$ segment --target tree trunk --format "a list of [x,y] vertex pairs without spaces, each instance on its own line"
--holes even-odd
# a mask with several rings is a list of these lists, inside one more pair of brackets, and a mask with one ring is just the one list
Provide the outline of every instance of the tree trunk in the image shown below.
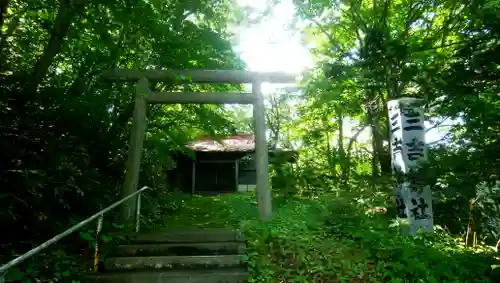
[[327,151],[328,163],[331,169],[332,175],[333,177],[337,175],[336,166],[336,162],[335,164],[333,156],[333,151],[330,145],[330,138],[329,131],[326,131],[325,135],[326,137],[326,143]]
[[368,123],[370,126],[372,137],[371,141],[372,147],[372,178],[376,178],[379,174],[378,166],[379,162],[379,146],[382,146],[382,144],[378,137],[380,136],[377,134],[378,130],[377,124],[377,120],[375,117],[375,109],[373,109],[373,106],[369,105],[367,111],[367,119]]
[[73,20],[81,11],[84,6],[83,3],[76,3],[72,7],[68,1],[69,0],[61,0],[54,26],[51,32],[50,38],[42,54],[38,59],[31,73],[30,79],[26,82],[25,93],[32,93],[36,92],[38,86],[42,81],[48,72],[49,68],[53,62],[55,57],[60,51],[65,38],[68,34],[69,28]]
[[[377,149],[377,143],[376,139],[373,134],[372,135],[372,178],[374,178],[375,179],[378,175],[379,177],[378,163],[379,165],[378,159],[379,161],[379,157],[378,155],[379,153]],[[371,127],[372,133],[373,133],[376,130],[373,124]]]
[[349,166],[344,147],[344,135],[343,120],[343,116],[341,112],[342,111],[337,111],[338,115],[337,114],[339,132],[338,137],[338,152],[340,163],[341,168],[342,182],[345,184],[349,183],[348,182],[348,176]]
[[346,169],[343,173],[343,178],[344,182],[348,182],[350,176],[351,158],[351,152],[355,142],[356,142],[359,135],[365,130],[367,126],[364,126],[360,129],[350,138],[346,153],[345,152],[346,164],[347,171]]
[[[381,170],[381,173],[385,175],[389,175],[392,174],[391,159],[390,152],[385,148],[382,146],[381,146],[379,154],[379,162]],[[381,145],[383,144],[381,140]]]
[[2,27],[4,22],[5,14],[7,13],[8,1],[9,0],[0,0],[0,27]]
[[344,170],[345,153],[344,146],[344,142],[343,123],[343,115],[339,113],[337,117],[338,121],[339,132],[338,137],[338,149],[339,155],[343,169]]
[[371,115],[372,115],[372,121],[371,125],[372,131],[372,137],[374,149],[376,152],[377,157],[377,161],[380,166],[381,173],[386,174],[391,174],[392,172],[391,162],[391,158],[389,150],[388,151],[389,147],[385,148],[383,143],[384,139],[380,125],[380,112],[373,111]]
[[469,202],[469,218],[467,230],[466,241],[466,245],[467,247],[471,247],[474,246],[474,224],[473,213],[474,203],[474,199],[470,199]]
[[[385,127],[379,123],[380,129],[379,133],[382,145],[380,149],[379,156],[379,161],[381,169],[382,174],[387,175],[392,175],[392,157],[390,151],[390,136],[388,124],[388,109],[387,102],[382,93],[381,95],[382,111],[379,117],[383,117],[383,122],[384,120]],[[383,147],[383,141],[387,141],[389,143],[387,147]]]

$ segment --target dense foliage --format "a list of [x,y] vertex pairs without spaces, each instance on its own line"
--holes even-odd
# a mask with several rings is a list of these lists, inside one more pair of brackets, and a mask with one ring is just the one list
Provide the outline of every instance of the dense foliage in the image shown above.
[[499,274],[494,274],[490,266],[496,262],[489,253],[474,253],[467,249],[454,238],[439,228],[433,236],[422,235],[412,238],[400,236],[398,223],[392,223],[389,216],[365,212],[375,197],[361,196],[357,193],[343,195],[333,194],[310,200],[289,201],[278,210],[276,218],[271,222],[264,225],[251,221],[243,224],[248,238],[249,255],[249,265],[253,275],[253,282],[497,282]]
[[[495,245],[500,237],[500,170],[498,154],[500,125],[500,3],[496,0],[460,1],[396,0],[364,0],[317,1],[295,0],[297,25],[291,28],[303,35],[304,44],[310,46],[315,65],[304,73],[300,89],[283,89],[267,96],[269,140],[272,147],[292,148],[299,151],[298,163],[272,166],[272,185],[276,198],[276,219],[264,225],[255,221],[255,203],[247,196],[225,199],[219,204],[229,210],[214,217],[207,211],[191,214],[193,222],[164,218],[191,206],[203,205],[203,199],[180,198],[166,182],[167,170],[171,168],[173,153],[185,150],[183,143],[200,135],[221,136],[250,131],[253,126],[247,108],[191,105],[150,107],[140,182],[159,189],[144,200],[147,213],[143,220],[150,225],[222,225],[244,228],[249,238],[249,265],[257,282],[272,282],[283,279],[292,282],[336,282],[341,279],[357,282],[403,282],[404,278],[413,278],[417,282],[472,282],[490,276],[491,256],[486,252],[475,254],[461,245],[468,234],[466,246],[472,246],[475,234],[480,244]],[[113,68],[168,68],[243,69],[244,64],[232,48],[231,26],[245,16],[245,10],[232,1],[137,0],[100,2],[87,0],[33,1],[0,1],[0,143],[1,148],[0,179],[0,219],[3,229],[0,253],[7,260],[29,249],[119,198],[125,164],[134,96],[133,84],[106,82],[99,74]],[[426,179],[434,191],[435,222],[441,227],[433,236],[401,237],[391,220],[391,161],[387,120],[387,101],[404,95],[425,99],[429,130],[445,129],[442,139],[431,143]],[[85,261],[91,257],[92,231],[90,227],[17,270],[13,277],[40,282],[68,278],[82,266],[73,255]],[[155,83],[150,86],[155,90],[177,90],[183,87],[191,91],[238,89],[242,86],[198,86]],[[390,207],[387,215],[365,215],[366,209],[375,206]],[[116,216],[106,218],[105,227],[118,227]]]
[[[225,14],[234,8],[228,1],[203,1],[196,4],[191,1],[106,1],[57,1],[10,1],[1,9],[0,66],[1,140],[1,168],[0,217],[3,231],[0,252],[7,259],[27,250],[89,216],[119,198],[125,163],[135,91],[132,84],[106,82],[100,77],[103,71],[114,68],[187,68],[232,69],[242,68],[243,64],[232,50]],[[183,146],[184,142],[201,134],[228,134],[232,123],[219,106],[184,106],[170,105],[151,107],[148,113],[149,124],[142,163],[141,184],[156,187],[165,186],[165,173],[171,162],[169,155]],[[66,251],[77,251],[88,248],[86,242],[79,243],[77,238],[67,241],[75,243]],[[151,87],[157,90],[169,90],[180,86],[157,83]],[[215,87],[200,85],[201,90]]]
[[[495,244],[500,234],[499,218],[500,206],[497,183],[497,120],[499,100],[498,78],[499,74],[499,4],[495,1],[367,1],[338,1],[296,1],[299,18],[309,23],[303,30],[305,41],[313,46],[312,51],[317,64],[305,77],[305,92],[296,129],[306,145],[303,164],[310,162],[303,170],[313,167],[316,175],[333,183],[349,184],[353,179],[365,178],[369,172],[373,184],[379,183],[379,176],[390,176],[391,170],[387,116],[387,101],[398,97],[415,97],[424,99],[429,133],[436,135],[438,129],[445,129],[430,144],[430,160],[426,176],[433,189],[437,222],[454,233],[461,234],[468,230],[469,236],[476,232],[480,239]],[[370,135],[363,142],[355,141],[364,133]],[[318,160],[318,156],[323,156],[325,160]],[[311,178],[311,171],[306,177]]]

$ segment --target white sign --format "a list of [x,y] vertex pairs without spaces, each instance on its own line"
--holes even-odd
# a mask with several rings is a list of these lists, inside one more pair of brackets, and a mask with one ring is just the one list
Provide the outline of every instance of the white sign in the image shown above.
[[398,217],[409,221],[410,229],[409,234],[414,235],[420,227],[426,232],[433,232],[432,194],[428,185],[424,185],[412,178],[419,175],[419,162],[427,161],[427,147],[425,142],[424,115],[422,107],[420,105],[421,100],[414,98],[401,98],[388,102],[388,112],[393,174],[397,175],[396,194],[396,206]]

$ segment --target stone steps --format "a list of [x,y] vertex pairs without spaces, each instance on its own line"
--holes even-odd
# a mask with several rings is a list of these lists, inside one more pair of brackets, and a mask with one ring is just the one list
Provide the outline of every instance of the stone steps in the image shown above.
[[159,270],[143,271],[125,272],[107,273],[91,275],[87,277],[87,282],[114,283],[186,283],[248,283],[248,272],[243,268],[237,268],[235,269],[223,269],[207,270],[171,271]]
[[113,254],[105,260],[104,265],[100,273],[86,276],[84,282],[165,283],[171,282],[180,283],[248,283],[248,273],[245,268],[242,258],[245,248],[243,237],[239,232],[218,229],[216,230],[189,230],[155,231],[122,234],[118,235],[127,243],[116,246]]
[[115,254],[119,256],[151,256],[164,255],[168,256],[177,255],[201,255],[208,254],[212,255],[243,254],[245,253],[245,244],[240,242],[211,242],[207,243],[173,243],[141,244],[118,245],[115,250]]
[[233,267],[242,265],[241,255],[197,255],[195,256],[161,256],[139,257],[115,257],[109,258],[105,261],[104,268],[107,270],[122,270],[165,269],[176,269],[199,268]]
[[219,229],[214,229],[212,230],[192,230],[154,231],[139,233],[121,233],[117,234],[122,238],[132,243],[148,244],[159,243],[196,243],[219,242],[243,242],[243,238],[242,234],[238,232]]

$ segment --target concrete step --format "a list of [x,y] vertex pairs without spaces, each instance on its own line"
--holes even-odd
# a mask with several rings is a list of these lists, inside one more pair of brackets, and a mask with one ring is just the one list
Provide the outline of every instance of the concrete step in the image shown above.
[[195,243],[218,242],[244,242],[243,235],[239,232],[220,229],[215,229],[213,230],[175,230],[155,231],[151,231],[139,233],[123,233],[117,234],[120,236],[133,243],[139,244],[140,243],[146,244],[147,243]]
[[119,272],[99,274],[94,274],[86,276],[83,282],[90,283],[163,283],[247,283],[248,281],[249,273],[243,269],[238,268],[236,269],[218,269],[173,271],[161,270],[144,271],[124,272]]
[[189,268],[212,268],[235,267],[243,264],[242,255],[199,255],[197,256],[161,256],[139,257],[114,257],[106,259],[104,265],[105,270],[132,270],[155,269],[166,269]]
[[124,245],[118,245],[114,253],[118,256],[158,256],[187,255],[212,255],[235,254],[243,254],[245,251],[245,244],[240,242],[215,242],[211,243],[187,243],[159,244],[146,244]]

